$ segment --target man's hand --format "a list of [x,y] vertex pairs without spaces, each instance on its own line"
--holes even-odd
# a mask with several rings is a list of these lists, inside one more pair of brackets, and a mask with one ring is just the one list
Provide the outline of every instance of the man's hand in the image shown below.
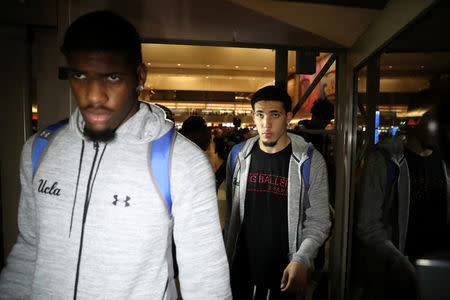
[[296,292],[304,290],[306,285],[307,277],[307,270],[304,265],[294,261],[291,261],[284,271],[282,278],[280,287],[282,292]]

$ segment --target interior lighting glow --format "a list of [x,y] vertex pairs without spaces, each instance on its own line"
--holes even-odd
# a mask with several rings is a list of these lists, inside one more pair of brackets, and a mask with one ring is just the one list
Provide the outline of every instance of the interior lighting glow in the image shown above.
[[181,66],[180,62],[179,64],[178,62],[177,66]]
[[265,65],[264,70],[267,70],[267,67]]

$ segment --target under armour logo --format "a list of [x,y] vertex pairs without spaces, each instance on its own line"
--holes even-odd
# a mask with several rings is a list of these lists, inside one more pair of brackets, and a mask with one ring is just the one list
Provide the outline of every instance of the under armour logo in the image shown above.
[[116,206],[117,206],[117,203],[123,203],[123,206],[126,207],[130,206],[130,204],[128,202],[132,199],[128,196],[127,195],[125,199],[120,199],[119,200],[118,195],[115,195],[113,196],[115,200],[111,203]]

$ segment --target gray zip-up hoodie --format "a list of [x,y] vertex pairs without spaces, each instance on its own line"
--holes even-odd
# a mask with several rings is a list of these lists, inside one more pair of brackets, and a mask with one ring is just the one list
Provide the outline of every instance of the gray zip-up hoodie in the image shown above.
[[173,123],[165,119],[164,112],[156,106],[140,103],[140,110],[117,129],[115,139],[107,144],[100,143],[96,152],[93,142],[84,139],[82,132],[84,121],[77,109],[71,117],[68,125],[56,132],[41,157],[39,165],[32,179],[31,152],[35,136],[29,139],[23,149],[20,174],[22,186],[18,218],[19,236],[0,278],[0,298],[13,299],[73,299],[77,277],[77,299],[176,299],[176,291],[173,277],[171,248],[172,234],[177,248],[177,259],[183,299],[230,299],[229,274],[218,215],[214,175],[206,157],[199,148],[178,133],[173,145],[170,172],[173,218],[169,215],[166,202],[160,195],[151,171],[149,160],[151,141],[161,136],[173,127]]
[[[408,263],[408,259],[404,255],[407,233],[410,205],[410,181],[408,165],[404,155],[403,140],[399,137],[394,137],[377,144],[374,150],[367,157],[358,187],[356,211],[356,232],[358,240],[363,248],[359,250],[361,256],[372,257],[376,255],[389,260],[389,264]],[[449,177],[443,164],[444,173],[447,180],[447,206],[450,205]],[[389,161],[395,169],[389,170]],[[368,255],[368,251],[374,254]]]
[[[303,138],[297,135],[288,133],[292,146],[292,153],[289,164],[288,185],[288,235],[290,260],[303,264],[306,268],[310,268],[312,260],[315,256],[319,247],[324,243],[328,235],[331,224],[328,203],[328,186],[326,165],[322,156],[318,151],[314,150],[311,158],[308,190],[305,186],[300,166],[307,160],[307,149],[311,144],[306,142]],[[231,267],[236,251],[236,245],[244,215],[246,188],[251,159],[251,150],[260,137],[256,136],[246,141],[238,154],[233,174],[231,174],[231,154],[227,163],[227,211],[225,225],[225,241],[228,259]]]

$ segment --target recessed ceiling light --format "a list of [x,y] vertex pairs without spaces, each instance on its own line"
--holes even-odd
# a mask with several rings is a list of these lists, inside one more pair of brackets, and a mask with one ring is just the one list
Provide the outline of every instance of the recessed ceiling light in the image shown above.
[[150,66],[151,64],[152,63],[148,62],[147,65]]
[[180,62],[179,64],[178,62],[177,66],[181,66]]
[[211,66],[208,64],[205,66],[209,68]]
[[391,69],[394,67],[391,65],[389,65],[388,68]]
[[238,69],[239,67],[240,66],[236,65],[235,68]]
[[264,70],[267,70],[267,67],[264,67]]

